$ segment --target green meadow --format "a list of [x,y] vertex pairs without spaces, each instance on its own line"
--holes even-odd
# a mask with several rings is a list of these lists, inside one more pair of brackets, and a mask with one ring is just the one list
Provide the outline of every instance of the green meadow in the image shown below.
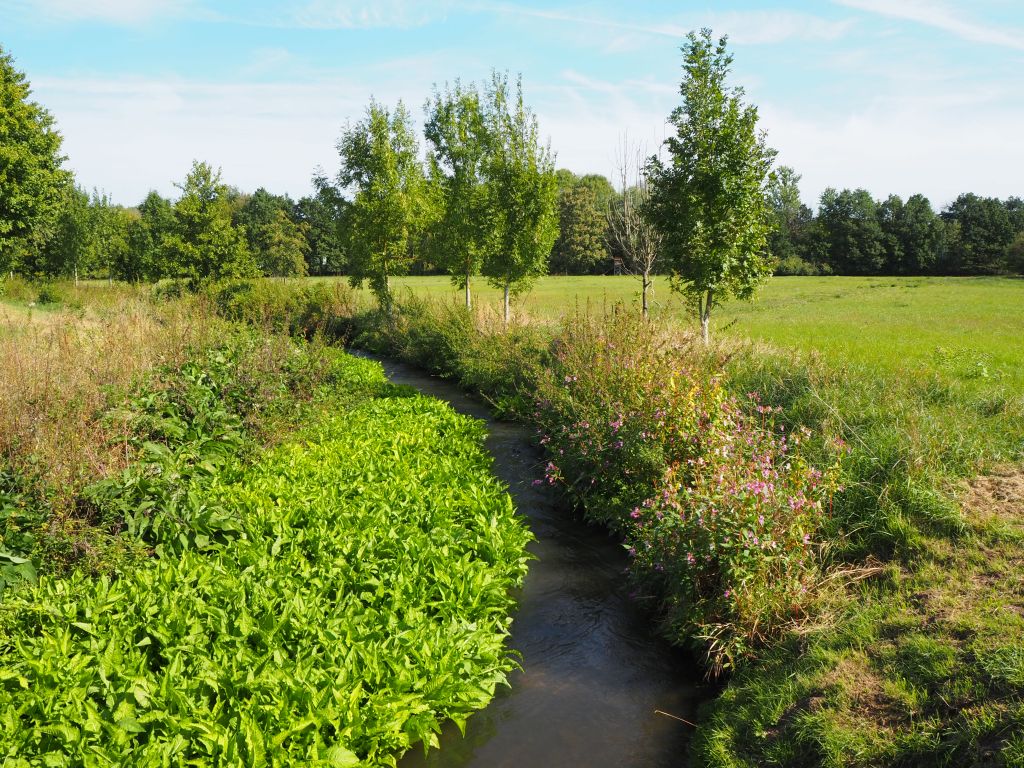
[[[1024,343],[1020,342],[1024,312],[1024,280],[1012,278],[952,277],[776,277],[761,289],[753,302],[730,302],[713,315],[713,331],[737,339],[748,339],[812,354],[817,353],[835,362],[868,364],[895,372],[933,367],[983,381],[999,379],[1024,385]],[[577,309],[599,312],[620,305],[639,306],[639,280],[628,276],[551,276],[539,279],[516,305],[532,317],[554,320]],[[463,294],[444,276],[395,278],[395,292],[461,302]],[[667,278],[656,278],[653,308],[654,317],[670,318],[688,326],[695,324],[682,297],[671,290]],[[477,303],[499,309],[500,292],[480,280],[472,286]]]

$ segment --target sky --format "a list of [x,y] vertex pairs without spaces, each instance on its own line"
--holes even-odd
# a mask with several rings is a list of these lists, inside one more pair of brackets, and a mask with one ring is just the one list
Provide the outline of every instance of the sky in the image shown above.
[[867,188],[876,198],[923,193],[939,208],[966,191],[994,197],[1024,196],[1024,3],[1019,0],[791,0],[772,2],[530,2],[526,0],[291,0],[0,0],[0,44],[32,82],[34,98],[52,113],[64,138],[64,150],[81,186],[106,191],[117,204],[136,205],[151,188],[173,198],[195,158],[221,168],[226,182],[247,192],[262,187],[297,198],[311,192],[314,170],[338,171],[336,142],[346,121],[361,119],[372,96],[389,105],[402,98],[422,126],[422,106],[435,86],[457,79],[481,82],[494,70],[521,73],[526,101],[532,107],[561,167],[614,176],[623,140],[655,153],[671,128],[666,118],[680,101],[681,47],[688,31],[709,26],[716,36],[726,34],[735,60],[730,80],[759,111],[760,125],[782,163],[801,173],[801,197],[812,207],[825,187]]

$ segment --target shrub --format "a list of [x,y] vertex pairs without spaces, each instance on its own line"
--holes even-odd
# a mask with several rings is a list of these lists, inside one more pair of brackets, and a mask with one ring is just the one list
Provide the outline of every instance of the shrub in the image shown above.
[[621,533],[633,557],[633,575],[661,602],[672,637],[678,641],[697,639],[704,645],[714,670],[732,666],[803,617],[818,580],[817,535],[830,485],[796,453],[802,435],[788,437],[774,427],[774,409],[753,402],[749,408],[729,396],[715,372],[718,364],[705,356],[692,339],[673,340],[630,317],[599,321],[577,316],[555,340],[552,364],[537,371],[535,417],[548,453],[547,482],[561,484],[590,517]]
[[43,284],[38,291],[36,301],[41,305],[58,304],[62,303],[64,299],[62,294],[57,287],[51,284]]
[[797,256],[791,255],[781,259],[775,264],[774,274],[778,276],[816,276],[822,274],[822,270],[816,265]]
[[210,284],[206,290],[220,314],[230,320],[245,322],[270,330],[308,337],[321,332],[333,338],[344,338],[349,330],[344,320],[355,315],[356,298],[353,290],[340,281],[310,283],[309,281],[265,280],[233,280]]

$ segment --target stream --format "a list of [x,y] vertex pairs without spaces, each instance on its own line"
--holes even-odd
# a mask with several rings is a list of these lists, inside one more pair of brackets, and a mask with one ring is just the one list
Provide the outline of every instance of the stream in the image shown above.
[[537,538],[529,547],[534,557],[520,594],[509,645],[518,654],[522,670],[510,673],[510,688],[501,687],[489,706],[469,718],[465,737],[449,722],[440,736],[441,747],[426,755],[416,746],[399,762],[400,768],[480,766],[485,768],[539,766],[677,767],[684,764],[692,727],[656,710],[693,721],[697,705],[708,696],[695,661],[655,636],[650,619],[631,601],[626,576],[627,559],[623,547],[601,530],[584,524],[559,505],[550,489],[532,484],[541,474],[541,457],[524,426],[493,420],[488,410],[453,384],[396,361],[380,360],[389,379],[449,403],[457,411],[486,421],[489,434],[485,445],[494,458],[493,472],[507,484],[515,504]]

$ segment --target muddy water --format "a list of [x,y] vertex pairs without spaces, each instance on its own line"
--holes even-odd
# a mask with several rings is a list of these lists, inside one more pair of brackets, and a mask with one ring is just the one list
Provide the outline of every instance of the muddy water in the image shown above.
[[486,446],[494,457],[494,473],[507,483],[518,511],[526,517],[537,540],[529,547],[535,557],[524,584],[512,627],[511,646],[521,657],[522,670],[510,674],[511,689],[501,688],[490,706],[469,718],[465,738],[449,723],[441,737],[441,748],[425,755],[416,748],[401,759],[400,767],[441,766],[589,768],[682,766],[692,728],[655,710],[693,721],[696,705],[708,695],[699,685],[699,673],[691,660],[652,635],[651,623],[630,598],[624,572],[627,562],[622,547],[602,532],[573,519],[546,488],[532,485],[541,474],[541,461],[524,427],[492,420],[487,410],[449,383],[402,364],[381,360],[389,379],[450,403],[456,410],[487,421],[489,433]]

